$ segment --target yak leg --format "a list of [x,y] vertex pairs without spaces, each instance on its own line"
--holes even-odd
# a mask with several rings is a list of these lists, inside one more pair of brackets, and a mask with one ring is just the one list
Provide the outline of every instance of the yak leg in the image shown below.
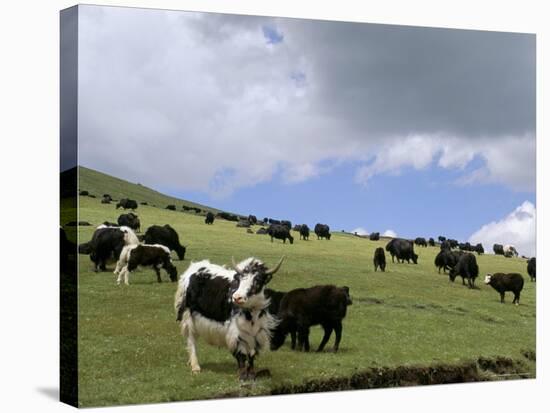
[[342,332],[342,325],[340,320],[334,324],[335,337],[335,341],[333,349],[334,352],[337,352],[339,347],[339,344],[341,340]]
[[248,374],[246,366],[246,356],[240,352],[236,352],[234,356],[237,359],[239,376],[239,380],[243,381],[247,379],[248,378]]
[[122,262],[119,259],[116,264],[115,270],[112,272],[116,275],[118,275],[121,270],[123,266]]
[[504,302],[505,293],[503,292],[500,293],[501,299],[501,303],[505,303]]
[[300,326],[298,329],[298,350],[302,352],[302,349],[307,352],[309,352],[310,348],[309,343],[309,327],[304,327]]
[[249,354],[248,358],[247,377],[249,380],[253,380],[256,378],[256,374],[254,368],[254,356],[250,356]]
[[159,266],[156,265],[153,267],[155,272],[157,276],[157,282],[161,283],[162,282],[160,272]]
[[324,348],[330,337],[333,329],[332,325],[328,324],[324,325],[323,324],[324,334],[324,335],[320,344],[317,350],[317,352],[321,352]]
[[117,285],[121,285],[120,284],[124,275],[127,270],[127,266],[124,266],[123,268],[119,270],[117,280]]
[[291,349],[294,350],[295,350],[296,346],[296,330],[294,329],[290,331],[291,339]]
[[518,291],[516,294],[514,291],[514,298],[513,303],[516,303],[514,304],[519,305],[520,296],[520,292]]
[[191,366],[192,373],[199,373],[201,369],[198,361],[196,347],[195,332],[193,320],[188,309],[184,314],[182,324],[182,334],[185,339],[186,337],[187,345],[187,349],[189,356],[188,364]]

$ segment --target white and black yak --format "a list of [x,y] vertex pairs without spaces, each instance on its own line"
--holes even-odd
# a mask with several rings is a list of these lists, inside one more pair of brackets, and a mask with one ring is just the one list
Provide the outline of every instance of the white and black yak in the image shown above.
[[233,260],[233,269],[214,264],[207,260],[192,263],[180,278],[175,298],[176,319],[180,323],[182,335],[187,342],[187,348],[192,372],[196,373],[201,371],[197,356],[196,341],[199,336],[210,344],[227,348],[237,361],[240,380],[253,380],[256,376],[254,362],[257,355],[269,348],[271,333],[276,326],[276,320],[267,310],[270,303],[263,290],[274,274],[281,268],[284,256],[272,270],[258,259],[251,257],[236,264]]
[[162,282],[160,274],[160,268],[164,269],[168,274],[172,282],[177,281],[177,269],[172,263],[170,256],[170,250],[164,245],[157,244],[155,245],[129,245],[124,247],[121,253],[114,272],[117,276],[117,284],[121,284],[122,279],[127,286],[129,283],[129,274],[139,266],[152,267],[156,273],[158,283]]

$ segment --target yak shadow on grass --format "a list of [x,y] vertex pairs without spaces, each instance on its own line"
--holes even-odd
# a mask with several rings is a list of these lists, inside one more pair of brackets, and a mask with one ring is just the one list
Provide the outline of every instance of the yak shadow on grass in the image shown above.
[[238,370],[236,362],[224,361],[217,362],[205,362],[201,363],[201,370],[221,374],[229,374],[227,373],[233,374],[233,372],[236,377]]

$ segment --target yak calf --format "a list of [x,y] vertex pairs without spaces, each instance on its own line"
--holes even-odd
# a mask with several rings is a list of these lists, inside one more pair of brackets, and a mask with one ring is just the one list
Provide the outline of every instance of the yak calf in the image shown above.
[[[273,332],[271,344],[272,350],[276,350],[283,345],[287,335],[297,333],[299,351],[303,350],[307,352],[310,350],[309,338],[310,326],[321,325],[324,330],[324,335],[317,351],[322,351],[329,339],[333,330],[336,336],[333,351],[337,353],[342,335],[342,320],[346,317],[347,306],[352,304],[348,287],[337,287],[333,285],[322,285],[309,288],[301,288],[290,291],[282,297],[276,318],[280,321]],[[295,342],[291,345],[295,348]]]

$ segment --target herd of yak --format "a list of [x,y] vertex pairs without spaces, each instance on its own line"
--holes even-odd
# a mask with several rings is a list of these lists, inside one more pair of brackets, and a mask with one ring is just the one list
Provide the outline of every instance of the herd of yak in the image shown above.
[[[272,269],[258,259],[251,257],[229,268],[211,263],[207,260],[191,263],[185,272],[180,276],[175,301],[176,316],[187,344],[192,372],[200,371],[196,350],[196,338],[200,336],[211,344],[226,346],[237,360],[240,380],[255,379],[254,357],[268,346],[274,351],[281,346],[290,333],[292,349],[309,351],[309,328],[320,324],[325,332],[317,351],[322,351],[334,330],[336,336],[333,351],[337,351],[342,336],[342,321],[346,315],[346,308],[352,303],[349,288],[324,285],[279,292],[265,287],[280,268],[284,258]],[[96,228],[91,240],[78,246],[78,253],[89,255],[96,271],[105,271],[108,260],[116,260],[117,283],[129,283],[129,275],[139,266],[152,267],[161,283],[160,270],[164,268],[173,282],[178,281],[177,271],[170,257],[171,251],[175,251],[181,261],[185,258],[186,248],[180,242],[177,232],[169,225],[148,227],[143,235],[137,236],[134,231],[140,232],[140,218],[133,212],[121,214],[116,223],[106,222]],[[439,237],[440,250],[434,261],[439,271],[449,272],[449,279],[454,282],[457,276],[462,277],[463,284],[473,288],[480,271],[474,253],[484,253],[481,244],[474,246]],[[384,248],[376,248],[373,259],[375,271],[386,269],[385,251],[391,255],[393,263],[418,262],[418,256],[414,251],[414,245],[436,245],[435,240],[392,238]],[[251,232],[250,225],[260,225],[259,234],[267,234],[272,238],[293,243],[291,229],[300,233],[300,238],[309,239],[308,225],[298,225],[292,228],[290,221],[267,219],[260,221],[251,215],[247,218],[230,219]],[[502,303],[507,290],[514,294],[513,303],[518,304],[524,281],[520,273],[495,273],[485,276],[485,283],[500,293]],[[331,240],[329,225],[316,224],[314,231],[319,239]],[[495,251],[507,256],[518,254],[512,246],[495,246]],[[527,271],[533,282],[536,278],[536,260],[532,257],[528,262]],[[121,199],[116,206],[134,210],[138,207],[136,201]],[[211,226],[216,218],[211,211],[205,214],[205,223]],[[105,194],[101,203],[110,203],[113,199]],[[368,238],[379,241],[379,233],[373,233]],[[221,212],[216,216],[227,220],[227,213]],[[62,254],[65,235],[62,229]]]

